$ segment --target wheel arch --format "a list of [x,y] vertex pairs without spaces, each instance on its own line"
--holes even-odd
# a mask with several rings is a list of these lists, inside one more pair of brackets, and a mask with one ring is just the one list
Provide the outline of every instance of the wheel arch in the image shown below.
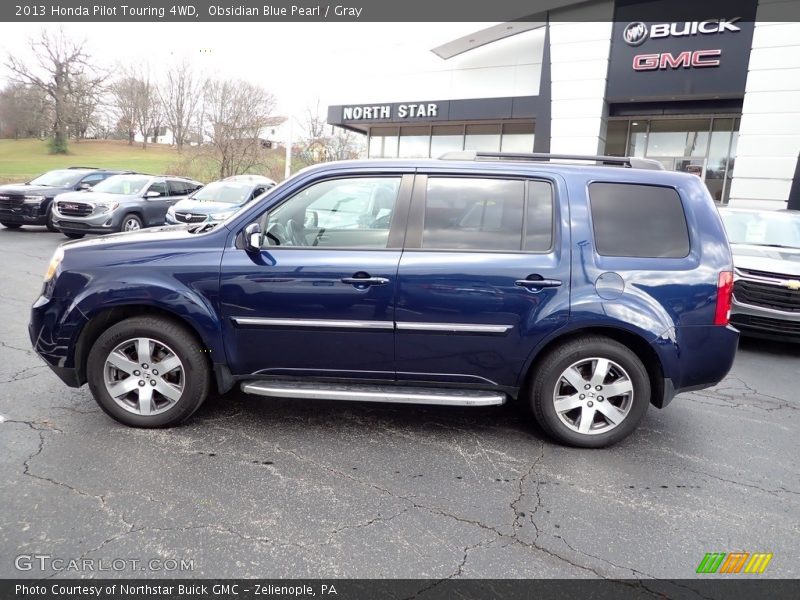
[[665,377],[662,361],[655,349],[646,339],[634,332],[624,329],[606,326],[589,326],[560,333],[549,340],[536,350],[527,368],[523,373],[519,394],[521,398],[526,398],[529,393],[533,375],[541,362],[557,347],[573,340],[592,335],[605,337],[618,342],[629,348],[639,357],[646,369],[651,386],[651,399],[650,403],[659,408],[664,405],[665,385]]

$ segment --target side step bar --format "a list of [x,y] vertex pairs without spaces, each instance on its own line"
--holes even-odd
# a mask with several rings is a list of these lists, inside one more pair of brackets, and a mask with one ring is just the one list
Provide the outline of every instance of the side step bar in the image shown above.
[[286,381],[254,381],[241,383],[242,391],[249,394],[284,398],[307,399],[318,399],[373,402],[457,406],[482,406],[501,405],[505,403],[507,397],[504,393],[488,391],[414,387],[406,387],[383,385],[374,385],[314,383]]

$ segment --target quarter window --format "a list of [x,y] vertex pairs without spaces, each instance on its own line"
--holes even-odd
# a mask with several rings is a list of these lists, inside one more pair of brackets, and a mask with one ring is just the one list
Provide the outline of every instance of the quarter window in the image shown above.
[[430,177],[428,181],[425,207],[422,248],[460,250],[518,251],[545,251],[552,246],[552,188],[548,182],[498,179]]
[[688,255],[690,247],[688,229],[681,199],[676,190],[661,186],[597,182],[590,184],[589,189],[593,231],[598,254],[605,256],[661,258],[682,258]]

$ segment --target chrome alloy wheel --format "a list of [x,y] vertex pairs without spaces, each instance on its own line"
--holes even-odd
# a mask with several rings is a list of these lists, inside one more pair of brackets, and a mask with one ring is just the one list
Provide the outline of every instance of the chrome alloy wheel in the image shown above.
[[114,348],[107,356],[104,367],[104,381],[107,392],[118,405],[127,411],[138,415],[147,416],[156,415],[167,411],[180,399],[186,383],[183,363],[171,348],[155,339],[140,337],[125,341]]
[[633,404],[634,394],[633,384],[627,372],[616,362],[603,358],[594,357],[580,360],[567,368],[560,376],[556,384],[553,394],[554,407],[559,419],[570,429],[578,433],[593,435],[605,433],[617,427],[628,415]]
[[131,218],[126,220],[123,224],[122,231],[136,231],[140,229],[140,224],[138,220],[134,218]]

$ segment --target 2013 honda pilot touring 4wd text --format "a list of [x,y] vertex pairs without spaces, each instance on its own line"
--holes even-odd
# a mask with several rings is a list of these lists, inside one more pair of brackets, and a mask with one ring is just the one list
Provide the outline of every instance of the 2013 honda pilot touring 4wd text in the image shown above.
[[165,427],[185,421],[214,389],[221,394],[237,386],[246,393],[303,400],[311,398],[468,406],[498,405],[512,399],[529,405],[542,428],[561,443],[594,448],[617,442],[633,431],[650,404],[663,409],[677,393],[712,386],[728,373],[735,355],[739,333],[729,325],[733,263],[721,219],[702,181],[693,175],[661,171],[651,161],[629,158],[460,153],[438,160],[381,160],[329,163],[306,169],[220,223],[123,233],[61,245],[51,260],[40,297],[34,302],[29,330],[35,349],[66,384],[77,387],[87,382],[96,401],[112,418],[137,427]]

